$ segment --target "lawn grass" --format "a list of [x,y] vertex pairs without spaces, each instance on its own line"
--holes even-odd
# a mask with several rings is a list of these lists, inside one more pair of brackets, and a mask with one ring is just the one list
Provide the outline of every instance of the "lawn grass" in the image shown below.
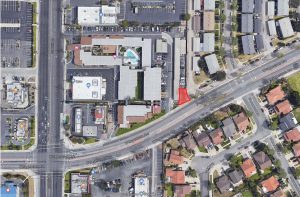
[[70,193],[71,187],[70,189],[70,184],[71,172],[70,171],[66,173],[64,179],[64,192],[66,193]]
[[119,136],[129,132],[136,129],[141,127],[161,117],[166,114],[165,113],[163,110],[163,112],[156,114],[151,118],[146,120],[144,123],[135,123],[131,124],[131,127],[129,128],[119,128],[116,133],[116,136]]
[[297,91],[300,95],[300,72],[298,72],[287,78],[288,83],[292,90]]
[[206,148],[202,146],[198,146],[199,153],[200,152],[205,153],[209,153],[208,152]]
[[36,139],[30,139],[30,142],[26,145],[23,146],[24,150],[25,150],[29,149],[33,144],[34,146],[35,140]]
[[300,107],[299,107],[295,109],[294,108],[293,113],[294,115],[298,123],[299,121],[300,123]]
[[253,197],[252,193],[249,191],[244,191],[243,193],[242,191],[242,196],[245,197]]
[[263,175],[264,176],[265,176],[271,173],[272,171],[272,167],[265,169]]
[[167,191],[167,197],[173,197],[173,187],[171,183],[167,183],[165,186],[165,190]]
[[31,130],[30,131],[30,137],[35,137],[35,118],[33,115],[30,119]]
[[8,147],[9,146],[4,145],[6,146],[1,146],[1,150],[9,150]]
[[95,138],[89,138],[85,139],[85,140],[83,144],[89,144],[97,142],[97,139]]
[[255,182],[256,181],[260,179],[260,177],[258,173],[257,173],[253,175],[249,178],[249,179]]
[[37,33],[36,26],[33,26],[32,31],[33,29],[32,34],[33,39],[32,48],[32,67],[35,67],[36,65],[36,49],[37,51],[36,45],[36,41]]

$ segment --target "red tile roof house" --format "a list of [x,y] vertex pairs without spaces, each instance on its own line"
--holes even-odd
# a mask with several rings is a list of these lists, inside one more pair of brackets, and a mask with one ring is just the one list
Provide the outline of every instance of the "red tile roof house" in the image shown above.
[[251,159],[247,159],[242,163],[241,168],[245,176],[248,178],[257,173],[257,171],[255,165]]
[[293,109],[289,101],[287,100],[285,100],[279,103],[275,106],[276,113],[279,115],[285,115],[292,111]]
[[199,147],[200,146],[207,148],[208,146],[212,144],[212,143],[207,133],[203,132],[199,134],[197,131],[195,131],[192,133]]
[[168,180],[168,182],[175,184],[185,184],[185,171],[179,170],[174,170],[170,168],[167,168],[166,171],[165,175]]
[[218,145],[222,143],[224,141],[224,137],[223,132],[221,128],[217,128],[219,129],[216,129],[209,133],[209,134],[214,145]]
[[300,157],[300,142],[299,142],[293,146],[293,152],[295,156],[296,157]]
[[293,129],[288,131],[284,133],[283,138],[284,136],[285,141],[290,142],[296,142],[300,141],[300,133],[298,129],[299,128],[295,128]]
[[270,105],[274,105],[277,102],[283,99],[284,99],[285,95],[286,96],[280,85],[276,87],[269,91],[266,95],[267,100]]
[[168,153],[165,161],[165,164],[170,165],[179,165],[183,163],[183,158],[180,154],[179,151],[175,150],[171,150],[169,154]]
[[187,195],[191,193],[191,186],[187,184],[183,185],[174,185],[174,197],[185,197]]
[[263,192],[266,193],[275,191],[280,185],[280,184],[277,179],[273,176],[271,176],[271,177],[261,182]]
[[263,152],[261,151],[253,155],[253,159],[254,159],[256,163],[262,171],[263,171],[268,168],[272,166],[272,163],[269,157]]
[[233,117],[233,120],[236,126],[240,132],[245,132],[250,123],[249,118],[244,114],[246,113],[242,112],[238,114]]

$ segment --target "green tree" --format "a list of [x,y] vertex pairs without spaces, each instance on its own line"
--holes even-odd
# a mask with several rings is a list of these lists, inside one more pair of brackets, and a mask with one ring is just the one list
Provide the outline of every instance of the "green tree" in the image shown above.
[[123,20],[121,25],[123,26],[121,27],[127,28],[129,26],[129,22],[127,20]]
[[184,14],[182,15],[182,19],[186,21],[190,20],[191,16],[189,13]]
[[220,47],[219,50],[219,55],[222,57],[226,56],[225,55],[225,49],[222,47]]
[[235,23],[234,22],[231,26],[231,30],[233,31],[237,31],[237,24]]
[[218,81],[222,81],[226,79],[226,72],[224,71],[217,71],[214,75],[214,79]]
[[223,13],[221,13],[220,18],[221,22],[224,23],[226,19],[226,15]]
[[238,38],[237,37],[233,37],[232,40],[232,45],[237,45],[238,43]]
[[219,3],[219,8],[222,9],[225,7],[225,4],[223,0],[220,0]]
[[237,0],[233,0],[231,5],[231,9],[236,11],[238,8]]
[[296,167],[298,168],[294,168],[294,173],[297,178],[299,178],[300,176],[300,167]]

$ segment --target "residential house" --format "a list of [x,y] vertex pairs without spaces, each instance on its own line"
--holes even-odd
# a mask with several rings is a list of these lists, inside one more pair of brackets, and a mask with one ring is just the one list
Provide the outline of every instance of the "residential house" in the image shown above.
[[232,119],[229,117],[222,121],[223,126],[222,128],[224,132],[224,135],[227,137],[225,138],[229,138],[233,136],[236,132],[236,128],[234,123]]
[[276,87],[269,91],[266,95],[267,100],[270,105],[274,105],[277,102],[285,98],[286,95],[285,94],[280,85]]
[[278,115],[285,115],[292,111],[293,109],[289,101],[287,100],[285,100],[279,103],[275,106],[275,109]]
[[298,129],[299,128],[295,128],[293,129],[288,131],[284,133],[283,138],[284,136],[285,141],[290,142],[296,142],[300,141],[300,133]]
[[280,185],[280,184],[277,179],[273,176],[271,176],[271,177],[261,182],[263,192],[266,193],[275,191]]
[[218,128],[216,129],[209,133],[209,134],[214,145],[216,145],[221,144],[224,140],[223,132],[221,128]]
[[293,152],[295,156],[295,157],[299,157],[300,155],[300,142],[296,143],[298,144],[293,145],[293,149],[292,147],[293,151]]
[[183,158],[180,154],[180,152],[176,150],[171,150],[169,154],[167,154],[167,157],[165,161],[166,164],[177,165],[179,165],[183,163]]
[[241,37],[242,39],[242,43],[243,53],[247,55],[255,54],[256,53],[254,41],[254,36],[252,35],[245,35]]
[[296,127],[297,121],[293,114],[294,113],[290,113],[286,114],[283,118],[282,116],[279,120],[280,125],[279,123],[279,127],[282,131],[286,131],[291,129],[295,127]]
[[236,187],[242,184],[243,182],[243,175],[241,171],[237,170],[234,170],[230,172],[229,171],[228,175],[230,178],[231,182],[234,187]]
[[186,135],[179,140],[180,144],[184,147],[191,150],[197,147],[197,145],[193,137],[194,136],[192,136],[189,134]]
[[241,168],[245,176],[248,178],[257,173],[256,167],[255,166],[252,160],[251,159],[247,159],[242,163]]
[[224,193],[228,191],[229,191],[230,187],[230,181],[228,176],[226,175],[222,175],[224,176],[219,177],[216,182],[216,185],[220,192],[220,193]]
[[281,190],[281,189],[277,191],[270,195],[270,197],[286,197],[285,193]]
[[167,179],[168,182],[175,184],[185,184],[185,171],[179,170],[174,170],[170,168],[168,168],[166,169],[166,173],[165,175]]
[[194,130],[193,135],[198,145],[199,146],[203,147],[208,148],[212,143],[207,133],[203,132],[199,134],[196,130],[195,132]]
[[236,126],[240,132],[244,132],[248,129],[247,128],[249,125],[250,124],[249,119],[245,114],[246,113],[242,112],[238,114],[233,117],[233,120]]
[[191,185],[186,184],[184,185],[174,185],[174,197],[184,197],[189,194],[191,193]]
[[272,166],[272,162],[268,156],[267,154],[266,154],[262,151],[258,152],[253,155],[253,158],[254,160],[261,170],[264,170]]

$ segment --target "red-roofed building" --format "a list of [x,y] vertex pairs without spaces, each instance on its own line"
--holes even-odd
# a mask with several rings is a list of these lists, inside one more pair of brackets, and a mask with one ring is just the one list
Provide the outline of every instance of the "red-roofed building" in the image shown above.
[[284,115],[287,114],[292,111],[293,108],[292,107],[289,101],[287,100],[285,100],[277,104],[275,108],[277,113],[277,114],[282,115],[280,114]]
[[280,85],[276,87],[269,91],[266,95],[267,100],[270,105],[274,105],[277,102],[283,99],[284,99],[285,95],[286,96]]
[[175,184],[185,184],[185,171],[179,170],[172,170],[171,168],[167,168],[166,170],[166,174],[165,174],[168,180],[168,182]]
[[261,182],[263,192],[266,193],[275,191],[280,185],[280,184],[277,179],[273,176],[271,176],[271,177]]
[[247,159],[242,163],[241,168],[247,178],[248,178],[257,173],[257,171],[255,165],[251,159]]
[[175,164],[179,165],[183,163],[183,158],[180,154],[179,151],[175,150],[171,150],[169,154],[167,156],[166,160],[166,164],[173,164],[177,165]]
[[292,142],[296,142],[300,141],[300,133],[298,129],[299,128],[295,128],[291,130],[284,133],[283,138],[284,136],[285,141]]
[[293,152],[296,157],[299,157],[300,155],[300,142],[299,142],[293,146]]
[[246,116],[244,112],[242,112],[238,114],[233,117],[233,120],[236,126],[240,132],[242,132],[246,131],[246,130],[250,123],[248,117]]
[[217,128],[219,129],[216,129],[208,134],[210,135],[210,136],[214,145],[216,145],[221,144],[224,140],[223,132],[221,128]]

